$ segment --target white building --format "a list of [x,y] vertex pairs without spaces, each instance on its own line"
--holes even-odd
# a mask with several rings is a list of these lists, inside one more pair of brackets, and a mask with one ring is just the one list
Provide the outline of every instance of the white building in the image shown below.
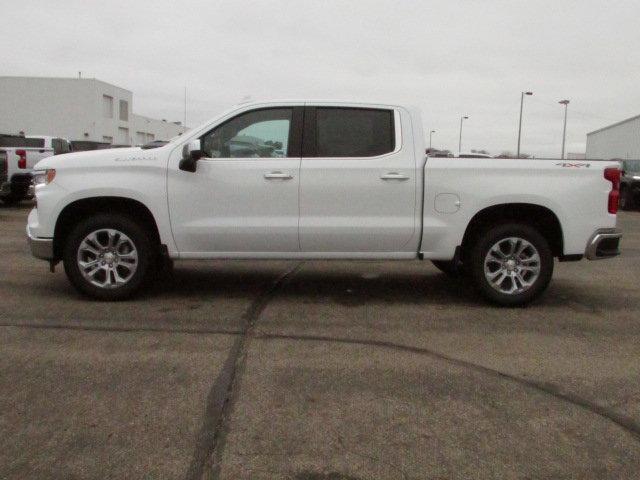
[[19,133],[57,136],[75,140],[86,140],[131,145],[140,145],[152,140],[167,140],[187,130],[178,122],[174,123],[133,114],[133,92],[96,79],[72,78],[16,77],[0,76],[0,133],[15,134]]
[[586,152],[587,159],[611,159],[615,158],[624,159],[640,159],[640,115],[639,115],[586,134],[587,135]]

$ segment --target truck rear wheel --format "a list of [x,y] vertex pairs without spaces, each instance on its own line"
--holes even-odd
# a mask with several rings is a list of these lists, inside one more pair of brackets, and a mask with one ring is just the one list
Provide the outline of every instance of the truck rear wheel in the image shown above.
[[70,281],[79,292],[93,298],[101,300],[121,300],[131,297],[144,283],[151,268],[153,248],[147,232],[127,216],[119,214],[98,214],[82,221],[75,226],[67,238],[63,253],[63,259],[65,271]]
[[483,296],[494,303],[505,306],[518,306],[526,304],[538,297],[547,287],[552,277],[554,262],[552,252],[546,239],[535,229],[529,225],[512,223],[495,226],[479,236],[470,253],[471,274],[476,285]]

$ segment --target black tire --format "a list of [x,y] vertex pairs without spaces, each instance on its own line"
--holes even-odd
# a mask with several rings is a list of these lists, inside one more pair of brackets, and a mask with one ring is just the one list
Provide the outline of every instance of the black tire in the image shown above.
[[[489,301],[498,305],[512,307],[525,305],[535,299],[544,292],[550,281],[553,273],[554,263],[553,255],[546,239],[534,228],[525,224],[510,223],[495,226],[486,230],[478,236],[477,240],[470,249],[469,262],[471,276],[480,293]],[[485,260],[490,249],[500,241],[513,237],[526,240],[536,249],[539,257],[539,271],[538,276],[529,287],[520,292],[504,293],[491,285],[485,274]],[[515,279],[508,279],[507,285],[511,282],[516,282],[510,285],[523,286]]]
[[18,204],[20,202],[21,198],[13,195],[8,195],[4,197],[0,197],[0,199],[5,206],[14,206]]
[[[110,214],[104,213],[95,215],[79,222],[72,230],[66,239],[63,252],[63,261],[66,274],[73,286],[82,294],[98,300],[109,301],[123,300],[131,297],[144,285],[150,273],[153,269],[153,264],[156,258],[155,249],[146,230],[134,222],[130,217],[120,214]],[[101,229],[115,229],[125,234],[133,243],[137,252],[138,263],[135,272],[125,284],[112,288],[103,288],[92,284],[84,277],[77,262],[78,249],[84,238],[92,232]]]
[[625,211],[633,209],[633,200],[627,187],[620,190],[619,204],[619,208]]
[[432,260],[433,265],[448,276],[452,278],[458,278],[462,276],[463,272],[462,263],[457,260],[444,261],[440,260]]

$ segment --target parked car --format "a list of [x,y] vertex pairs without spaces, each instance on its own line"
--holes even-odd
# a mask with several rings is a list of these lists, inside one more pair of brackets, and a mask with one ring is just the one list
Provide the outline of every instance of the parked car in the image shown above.
[[455,156],[448,150],[440,150],[431,148],[427,148],[426,150],[426,154],[428,157],[441,158],[452,158]]
[[623,210],[631,210],[640,206],[640,160],[624,160],[622,163],[622,173],[620,193],[620,208]]
[[[146,151],[139,148],[74,153],[40,161],[36,181],[37,206],[29,215],[27,229],[32,254],[53,264],[62,261],[69,280],[80,292],[96,299],[117,300],[132,296],[158,266],[177,259],[360,259],[393,260],[429,259],[447,273],[465,272],[486,298],[501,305],[523,305],[540,295],[551,281],[555,257],[561,261],[608,258],[618,255],[621,233],[616,227],[620,176],[619,163],[612,161],[574,163],[542,160],[507,161],[488,158],[426,158],[420,112],[398,105],[331,102],[246,103],[156,149]],[[234,158],[223,148],[245,134],[260,138],[263,145],[282,143],[281,154],[269,149],[252,151],[252,157]]]
[[152,141],[147,143],[141,146],[142,149],[152,149],[161,147],[167,144],[168,142],[166,141],[158,140],[154,140]]
[[480,153],[474,152],[461,152],[456,156],[459,158],[495,158],[491,156],[492,155]]
[[71,148],[73,152],[89,151],[112,148],[110,143],[87,140],[72,140],[71,143]]
[[3,203],[10,204],[15,203],[29,196],[33,166],[42,159],[54,155],[67,153],[71,150],[68,140],[58,137],[30,135],[26,136],[18,135],[0,135],[0,199]]

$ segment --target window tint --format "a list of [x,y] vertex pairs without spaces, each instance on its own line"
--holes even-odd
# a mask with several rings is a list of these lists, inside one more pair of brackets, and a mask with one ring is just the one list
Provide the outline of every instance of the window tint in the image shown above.
[[59,138],[55,138],[51,141],[54,152],[54,155],[62,154],[71,152],[70,151],[70,144],[64,139]]
[[277,108],[252,111],[239,115],[208,133],[201,138],[203,152],[207,158],[251,158],[264,157],[268,158],[281,157],[286,157],[288,153],[289,136],[293,110],[289,108]]
[[318,157],[371,157],[391,152],[395,149],[393,111],[389,110],[366,109],[360,108],[316,108],[316,148]]

